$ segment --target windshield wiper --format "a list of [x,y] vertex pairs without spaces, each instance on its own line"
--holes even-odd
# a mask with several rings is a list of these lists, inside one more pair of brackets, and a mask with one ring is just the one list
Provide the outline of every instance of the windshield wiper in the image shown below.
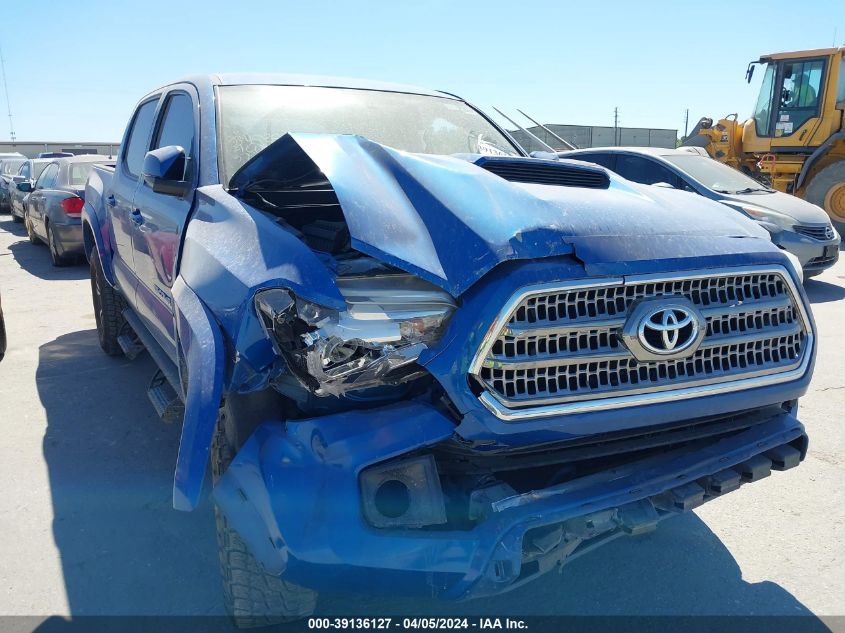
[[720,193],[733,195],[753,193],[756,192],[762,192],[771,193],[775,191],[773,189],[763,188],[747,187],[747,188],[739,190],[713,189],[717,192]]
[[747,188],[733,192],[736,194],[744,194],[758,192],[763,192],[770,193],[775,190],[767,188],[759,187],[747,187]]

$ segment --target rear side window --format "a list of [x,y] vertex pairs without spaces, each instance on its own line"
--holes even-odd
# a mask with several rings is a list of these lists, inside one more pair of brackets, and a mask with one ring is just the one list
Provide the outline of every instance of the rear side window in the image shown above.
[[652,160],[636,156],[622,155],[620,154],[617,158],[615,171],[620,175],[629,180],[644,184],[667,183],[676,187],[678,180],[674,173]]
[[49,189],[55,187],[58,171],[59,169],[57,164],[51,164],[43,170],[37,181],[36,186],[37,189]]
[[29,179],[30,175],[30,170],[29,163],[24,163],[21,167],[19,171],[19,175],[24,177],[25,179]]
[[155,112],[158,100],[154,99],[141,105],[138,109],[134,118],[124,154],[124,164],[129,174],[137,177],[141,173],[144,157],[148,149],[148,143],[154,120]]
[[178,93],[169,97],[166,104],[163,119],[158,132],[155,148],[170,146],[178,146],[183,148],[188,156],[192,154],[194,139],[194,114],[192,100],[187,94]]

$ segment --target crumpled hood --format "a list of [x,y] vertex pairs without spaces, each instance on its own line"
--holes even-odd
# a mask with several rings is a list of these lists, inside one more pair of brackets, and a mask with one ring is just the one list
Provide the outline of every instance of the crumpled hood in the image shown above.
[[[515,259],[532,259],[573,254],[586,263],[591,257],[606,260],[667,259],[707,254],[711,244],[713,254],[728,254],[738,238],[760,238],[757,250],[767,250],[768,234],[758,225],[722,205],[688,193],[639,185],[610,174],[610,188],[596,189],[511,182],[479,166],[496,158],[477,156],[440,156],[408,153],[389,148],[359,136],[291,133],[283,136],[247,162],[230,180],[229,187],[233,196],[259,182],[264,187],[294,182],[306,164],[313,162],[326,177],[338,197],[355,249],[433,282],[457,297],[500,262]],[[506,159],[526,167],[539,163],[569,167],[584,165],[574,161],[543,161],[528,158]]]
[[745,204],[771,210],[791,217],[801,224],[825,224],[829,222],[829,218],[826,212],[818,206],[796,197],[785,193],[776,191],[771,193],[736,194],[725,196],[724,201]]

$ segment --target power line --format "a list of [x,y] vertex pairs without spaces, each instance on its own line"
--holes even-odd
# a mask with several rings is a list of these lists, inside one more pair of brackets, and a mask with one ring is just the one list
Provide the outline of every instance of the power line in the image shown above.
[[2,70],[2,76],[4,91],[6,99],[10,130],[10,141],[14,144],[16,140],[13,124],[13,120],[10,103],[9,94],[6,77],[5,62],[2,51],[2,46],[0,46],[0,70]]

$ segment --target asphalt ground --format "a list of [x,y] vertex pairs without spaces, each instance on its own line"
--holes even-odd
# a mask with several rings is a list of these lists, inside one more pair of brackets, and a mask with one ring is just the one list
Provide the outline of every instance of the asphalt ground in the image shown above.
[[[185,514],[171,508],[171,489],[180,428],[160,422],[147,398],[145,389],[155,368],[146,354],[133,361],[106,357],[98,348],[87,265],[52,268],[46,248],[28,243],[21,225],[0,214],[0,290],[10,346],[0,368],[0,616],[125,615],[223,615],[211,503],[207,496],[197,511]],[[653,534],[618,540],[533,583],[499,597],[452,604],[425,598],[384,598],[368,595],[366,586],[356,587],[357,594],[319,597],[318,613],[347,615],[418,614],[449,615],[800,615],[824,629],[845,613],[845,415],[845,260],[806,285],[817,323],[819,351],[814,380],[798,411],[810,434],[810,452],[801,467],[773,476],[665,522]],[[26,621],[0,617],[0,629],[26,628]]]

